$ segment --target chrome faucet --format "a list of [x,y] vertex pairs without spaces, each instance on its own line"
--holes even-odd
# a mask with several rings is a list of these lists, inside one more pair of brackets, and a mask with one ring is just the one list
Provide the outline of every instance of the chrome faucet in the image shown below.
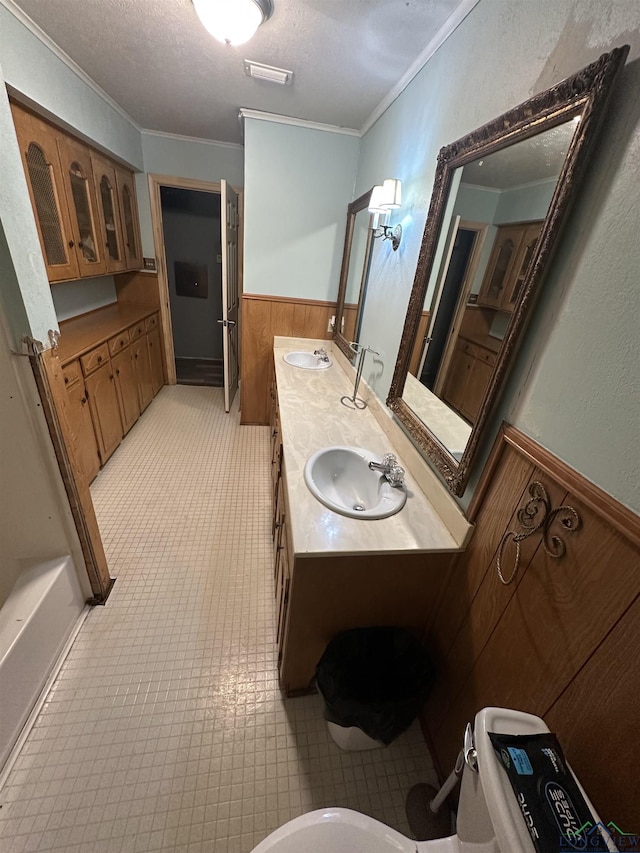
[[314,350],[314,356],[318,357],[319,360],[323,362],[328,362],[329,358],[327,353],[324,347],[320,348],[321,349]]
[[368,465],[371,470],[376,470],[381,472],[393,487],[401,487],[404,483],[405,470],[397,463],[397,459],[394,454],[389,453],[384,455],[381,464],[371,460]]

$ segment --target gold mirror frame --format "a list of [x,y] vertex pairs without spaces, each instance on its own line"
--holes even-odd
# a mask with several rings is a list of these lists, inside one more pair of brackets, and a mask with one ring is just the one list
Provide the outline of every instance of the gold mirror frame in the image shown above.
[[[347,212],[347,220],[338,294],[336,309],[336,315],[333,339],[345,356],[351,360],[354,356],[354,351],[351,347],[349,342],[342,332],[342,320],[344,312],[347,288],[355,222],[358,213],[368,208],[372,192],[371,188],[348,205]],[[358,298],[355,327],[358,327],[358,319],[363,309],[363,292],[373,239],[370,228],[365,249],[363,274]]]
[[[526,323],[568,210],[603,120],[612,86],[624,63],[630,47],[626,45],[612,51],[574,75],[514,108],[469,134],[442,148],[439,154],[431,200],[395,368],[387,403],[418,447],[428,455],[454,495],[462,495],[468,480],[472,463],[492,409],[496,402],[526,327]],[[413,411],[402,398],[407,374],[443,222],[445,208],[455,170],[473,161],[567,121],[576,116],[580,117],[569,148],[533,255],[526,274],[519,299],[512,313],[499,353],[463,454],[458,462]]]

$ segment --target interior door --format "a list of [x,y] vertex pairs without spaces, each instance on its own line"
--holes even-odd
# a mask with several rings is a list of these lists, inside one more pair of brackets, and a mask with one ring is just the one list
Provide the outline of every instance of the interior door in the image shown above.
[[225,411],[229,412],[238,387],[238,241],[239,227],[238,196],[225,180],[221,180],[221,222],[222,244],[222,309],[223,317],[218,321],[223,327],[223,358]]
[[433,299],[430,308],[429,327],[425,340],[425,344],[418,369],[417,376],[419,378],[423,370],[430,344],[433,339],[433,329],[436,319],[450,261],[461,220],[461,216],[457,215],[452,217],[447,236]]

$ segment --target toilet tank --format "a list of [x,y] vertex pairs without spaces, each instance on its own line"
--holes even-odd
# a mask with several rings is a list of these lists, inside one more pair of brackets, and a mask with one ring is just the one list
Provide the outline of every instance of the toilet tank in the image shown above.
[[[488,735],[489,732],[518,735],[548,733],[549,729],[541,718],[527,713],[506,709],[492,707],[483,709],[476,716],[474,726],[474,740],[478,772],[474,772],[466,763],[464,768],[457,820],[457,833],[463,851],[468,844],[470,853],[535,853],[535,848],[528,832],[508,778],[500,764]],[[600,820],[578,781],[580,790],[593,815],[594,824]],[[612,844],[611,850],[617,850]]]

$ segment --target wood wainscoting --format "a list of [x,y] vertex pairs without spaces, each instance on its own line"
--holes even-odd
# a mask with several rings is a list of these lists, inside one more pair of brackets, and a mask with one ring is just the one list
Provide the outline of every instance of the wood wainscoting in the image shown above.
[[[423,724],[442,778],[448,774],[461,747],[465,724],[484,706],[505,706],[537,714],[556,732],[579,779],[605,822],[611,820],[627,832],[639,832],[638,769],[640,762],[640,654],[640,518],[518,430],[504,424],[467,514],[477,527],[469,548],[455,560],[425,634],[440,676],[423,712]],[[549,497],[549,507],[536,503],[537,514],[528,524],[541,522],[539,529],[521,541],[519,567],[512,583],[504,586],[496,572],[499,547],[506,531],[523,532],[517,515],[532,499],[531,486],[541,482]],[[516,548],[510,539],[501,558],[503,576],[508,579],[514,566]],[[553,537],[561,538],[567,553],[557,559],[548,553],[558,547]],[[560,507],[571,507],[581,518],[578,526],[571,510],[552,511]]]
[[332,339],[333,333],[328,330],[330,318],[335,315],[336,303],[256,294],[243,294],[241,310],[242,321],[241,330],[241,423],[267,425],[269,421],[270,405],[269,392],[272,367],[273,336],[287,336],[320,339]]

